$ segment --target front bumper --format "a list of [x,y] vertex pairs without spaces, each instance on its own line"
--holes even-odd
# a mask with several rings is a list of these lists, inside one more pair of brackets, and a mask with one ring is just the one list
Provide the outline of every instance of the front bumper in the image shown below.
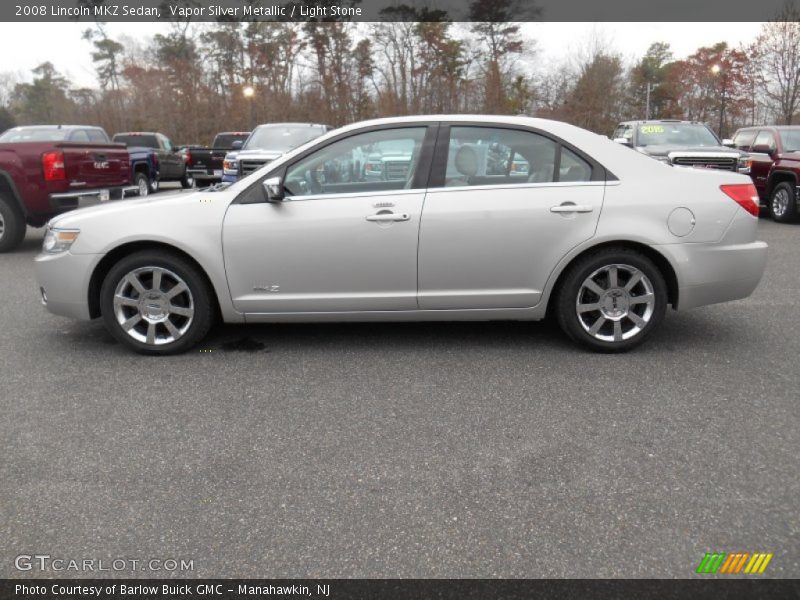
[[88,302],[88,293],[91,274],[102,256],[95,254],[73,254],[68,251],[56,254],[40,253],[34,260],[34,268],[43,303],[50,312],[57,315],[84,320],[91,319]]

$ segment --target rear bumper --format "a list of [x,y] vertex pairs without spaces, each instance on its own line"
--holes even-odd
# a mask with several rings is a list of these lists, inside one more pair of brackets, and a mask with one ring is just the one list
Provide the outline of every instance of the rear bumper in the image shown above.
[[223,176],[221,169],[216,170],[212,169],[187,169],[187,173],[193,176],[195,180],[200,181],[221,181]]
[[767,244],[759,241],[740,244],[679,244],[653,247],[658,251],[668,256],[677,267],[679,288],[677,308],[682,310],[712,304],[746,298],[755,290],[764,273],[767,257]]
[[56,212],[62,212],[78,208],[100,204],[106,191],[109,199],[122,199],[127,195],[135,195],[138,191],[138,187],[128,185],[114,187],[82,190],[76,190],[60,193],[51,193],[48,197],[51,209]]
[[88,300],[89,279],[95,266],[103,256],[92,254],[73,254],[67,252],[56,254],[39,254],[34,260],[34,268],[37,282],[40,288],[42,302],[52,314],[84,320],[90,319]]

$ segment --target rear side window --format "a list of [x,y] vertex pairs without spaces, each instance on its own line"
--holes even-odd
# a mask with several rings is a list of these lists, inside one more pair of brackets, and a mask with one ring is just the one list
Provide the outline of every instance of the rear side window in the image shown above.
[[774,137],[772,133],[768,131],[762,131],[758,133],[753,145],[755,150],[755,146],[766,146],[771,148],[775,148],[775,142]]
[[531,132],[508,129],[466,126],[468,127],[451,127],[444,187],[471,186],[505,184],[521,184],[535,182],[554,182],[557,143],[545,137]]
[[559,181],[566,182],[585,182],[591,180],[592,172],[592,168],[590,164],[569,149],[562,147],[559,169]]

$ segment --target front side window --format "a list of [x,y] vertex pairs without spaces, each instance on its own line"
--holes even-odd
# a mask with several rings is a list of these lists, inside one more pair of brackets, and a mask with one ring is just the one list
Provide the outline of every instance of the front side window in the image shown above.
[[737,133],[733,139],[734,147],[741,150],[749,150],[754,141],[756,132],[751,130],[749,131],[742,131]]
[[412,188],[422,146],[427,127],[379,130],[355,135],[332,143],[302,159],[288,168],[284,184],[288,196],[299,196],[325,194],[372,192],[408,189]]
[[469,127],[451,127],[445,178],[445,187],[551,182],[555,180],[555,163],[558,144],[552,140],[534,133],[519,130],[468,126]]
[[767,131],[761,131],[757,136],[754,143],[754,151],[756,147],[767,147],[771,149],[775,148],[775,141],[773,136],[771,132]]

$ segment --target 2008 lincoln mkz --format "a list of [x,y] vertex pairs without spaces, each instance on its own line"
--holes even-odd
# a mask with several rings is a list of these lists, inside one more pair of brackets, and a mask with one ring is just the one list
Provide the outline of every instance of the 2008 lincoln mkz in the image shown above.
[[42,301],[52,313],[83,319],[102,318],[112,334],[137,352],[159,354],[181,352],[201,341],[216,318],[231,323],[336,321],[539,320],[552,313],[570,338],[598,351],[622,351],[640,344],[662,320],[668,304],[679,310],[746,297],[755,289],[765,268],[767,245],[756,240],[758,196],[748,177],[736,173],[668,166],[593,133],[559,122],[527,117],[462,116],[385,118],[344,127],[299,147],[230,186],[111,203],[70,212],[51,220],[36,266]]

